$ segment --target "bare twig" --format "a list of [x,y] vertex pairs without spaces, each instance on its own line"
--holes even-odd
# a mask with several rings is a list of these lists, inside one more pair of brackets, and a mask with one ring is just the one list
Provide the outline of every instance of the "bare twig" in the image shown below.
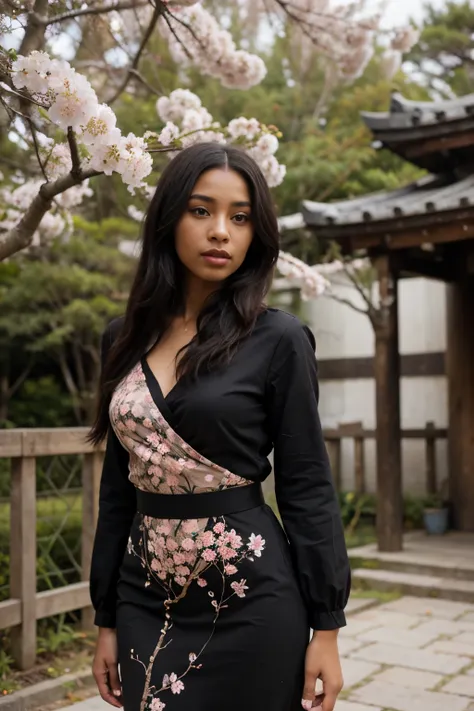
[[163,88],[160,92],[152,86],[141,74],[137,69],[131,69],[131,74],[135,77],[152,93],[158,96],[162,96],[165,93]]
[[69,11],[52,17],[48,17],[44,15],[34,12],[29,15],[34,18],[37,23],[46,27],[58,23],[70,20],[81,16],[105,14],[114,11],[118,11],[142,7],[148,5],[148,0],[131,0],[127,2],[114,2],[100,6],[90,6],[82,9]]
[[141,56],[149,40],[155,29],[157,23],[160,17],[164,12],[164,5],[160,1],[155,8],[152,17],[138,49],[132,62],[121,84],[112,97],[107,103],[110,105],[119,97],[126,88],[130,79],[133,74],[133,70],[137,69]]
[[355,311],[365,316],[369,316],[368,310],[358,306],[352,301],[343,297],[338,296],[332,292],[326,292],[322,295],[332,300],[342,304],[348,306]]

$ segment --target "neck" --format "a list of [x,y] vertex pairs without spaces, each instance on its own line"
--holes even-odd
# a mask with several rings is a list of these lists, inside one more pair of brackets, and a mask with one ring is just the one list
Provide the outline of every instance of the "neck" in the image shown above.
[[184,311],[182,315],[185,324],[196,323],[198,317],[202,309],[207,298],[215,291],[220,288],[220,283],[206,282],[189,277],[187,284],[186,294],[184,307]]

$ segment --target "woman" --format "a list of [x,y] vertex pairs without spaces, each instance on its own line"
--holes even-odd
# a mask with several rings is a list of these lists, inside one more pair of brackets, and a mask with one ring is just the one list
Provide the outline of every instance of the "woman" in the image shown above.
[[[108,435],[100,495],[100,508],[91,573],[91,595],[100,629],[93,671],[103,699],[128,711],[294,711],[322,704],[323,711],[332,711],[342,683],[336,632],[345,622],[343,610],[349,593],[350,577],[344,537],[317,410],[318,392],[313,334],[293,316],[263,305],[278,253],[278,228],[270,193],[259,167],[241,150],[217,144],[202,144],[187,148],[175,157],[162,174],[145,220],[142,252],[124,319],[112,322],[103,336],[103,367],[98,415],[89,437],[96,445]],[[277,501],[286,535],[269,507],[264,504],[260,484],[272,470],[267,457],[273,448]],[[316,678],[321,677],[325,693],[315,701]]]

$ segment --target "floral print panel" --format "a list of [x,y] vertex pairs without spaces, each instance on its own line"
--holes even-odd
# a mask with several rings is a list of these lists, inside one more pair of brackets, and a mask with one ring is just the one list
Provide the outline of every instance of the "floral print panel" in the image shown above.
[[199,454],[174,431],[162,415],[153,399],[148,387],[141,363],[138,363],[122,381],[115,391],[111,401],[109,413],[112,425],[120,441],[130,454],[130,479],[137,488],[148,492],[165,494],[206,493],[231,487],[250,484],[251,482],[228,471]]

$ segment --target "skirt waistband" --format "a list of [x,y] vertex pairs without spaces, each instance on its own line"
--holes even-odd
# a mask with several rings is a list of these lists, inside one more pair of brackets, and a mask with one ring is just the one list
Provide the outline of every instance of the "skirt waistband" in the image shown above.
[[190,519],[211,518],[240,512],[261,506],[265,503],[261,486],[258,482],[238,487],[233,487],[208,493],[196,494],[160,494],[136,490],[137,500],[137,512],[154,518],[183,520]]

